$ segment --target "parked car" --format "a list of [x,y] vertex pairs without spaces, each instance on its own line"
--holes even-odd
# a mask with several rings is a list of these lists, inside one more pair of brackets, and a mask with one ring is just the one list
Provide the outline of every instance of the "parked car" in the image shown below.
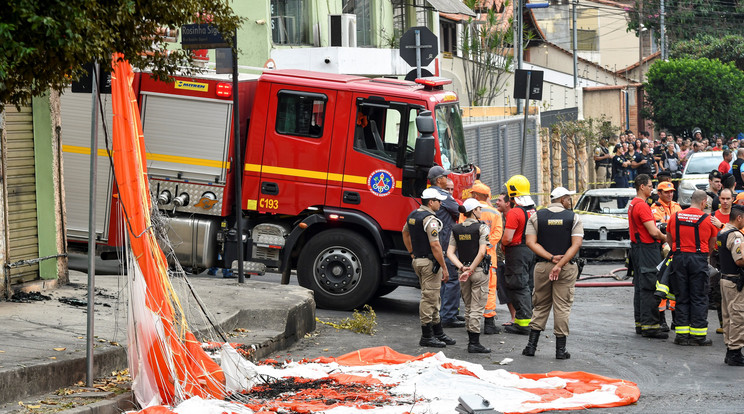
[[580,197],[574,209],[576,213],[580,214],[584,229],[584,240],[582,244],[581,255],[588,258],[597,258],[601,256],[608,256],[613,259],[622,259],[630,247],[627,214],[628,204],[636,195],[636,191],[631,188],[606,188],[604,189],[591,189],[584,192]]
[[713,152],[700,152],[692,154],[687,162],[682,174],[681,180],[678,187],[678,201],[683,208],[689,207],[692,194],[696,189],[700,189],[705,190],[708,185],[708,175],[712,170],[716,170],[723,159],[721,151]]

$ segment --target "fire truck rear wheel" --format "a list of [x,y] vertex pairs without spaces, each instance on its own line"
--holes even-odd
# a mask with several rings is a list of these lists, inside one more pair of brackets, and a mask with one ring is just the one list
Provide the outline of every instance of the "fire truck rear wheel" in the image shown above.
[[320,233],[311,238],[303,248],[298,260],[297,271],[299,285],[314,291],[316,305],[321,308],[343,310],[358,308],[365,304],[377,290],[380,280],[380,260],[373,245],[359,234],[343,229],[332,229]]

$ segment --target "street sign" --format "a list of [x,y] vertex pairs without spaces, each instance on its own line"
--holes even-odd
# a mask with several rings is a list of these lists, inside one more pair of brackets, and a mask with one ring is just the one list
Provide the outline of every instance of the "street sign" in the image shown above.
[[515,99],[525,99],[527,91],[527,83],[529,78],[529,99],[534,100],[542,100],[543,71],[535,70],[531,70],[517,69],[515,73],[514,96]]
[[184,49],[207,49],[226,48],[230,47],[216,27],[210,24],[189,24],[181,26],[181,44]]
[[[418,70],[414,69],[410,71],[409,71],[405,77],[404,80],[413,81],[415,81],[418,75],[417,76],[417,71]],[[426,69],[421,69],[421,77],[430,77],[434,75],[431,72]]]
[[[76,93],[92,93],[92,80],[93,62],[88,62],[82,66],[86,70],[86,74],[80,77],[77,81],[73,81],[71,87],[71,92]],[[104,65],[100,65],[97,78],[99,82],[98,83],[99,93],[104,94],[111,94],[111,75],[110,66]]]
[[[400,42],[400,56],[405,62],[414,67],[417,67],[417,50],[420,50],[420,65],[425,66],[429,65],[439,53],[438,47],[439,43],[437,38],[427,27],[421,26],[411,28],[402,35]],[[419,37],[419,46],[416,42],[416,35],[418,31]]]

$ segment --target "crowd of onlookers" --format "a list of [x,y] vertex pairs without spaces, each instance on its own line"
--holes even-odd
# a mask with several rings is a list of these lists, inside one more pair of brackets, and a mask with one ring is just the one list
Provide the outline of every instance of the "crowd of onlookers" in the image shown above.
[[636,176],[643,173],[655,177],[662,171],[674,177],[679,177],[692,154],[703,151],[722,151],[722,160],[718,167],[721,174],[732,173],[732,168],[736,171],[742,162],[735,161],[741,140],[744,136],[727,138],[721,134],[715,134],[710,138],[704,138],[700,129],[695,127],[691,138],[672,134],[662,131],[653,139],[648,132],[641,132],[639,137],[628,130],[620,134],[612,143],[606,138],[601,139],[594,152],[596,182],[612,182],[612,187],[631,187]]

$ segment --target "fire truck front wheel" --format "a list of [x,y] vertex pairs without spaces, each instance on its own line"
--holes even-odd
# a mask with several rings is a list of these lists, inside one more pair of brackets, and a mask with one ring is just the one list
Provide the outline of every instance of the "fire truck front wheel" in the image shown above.
[[332,229],[320,233],[311,238],[303,248],[298,259],[297,271],[299,285],[314,291],[316,306],[327,309],[348,310],[363,306],[377,290],[380,280],[380,260],[373,245],[362,236],[349,230],[341,229]]

